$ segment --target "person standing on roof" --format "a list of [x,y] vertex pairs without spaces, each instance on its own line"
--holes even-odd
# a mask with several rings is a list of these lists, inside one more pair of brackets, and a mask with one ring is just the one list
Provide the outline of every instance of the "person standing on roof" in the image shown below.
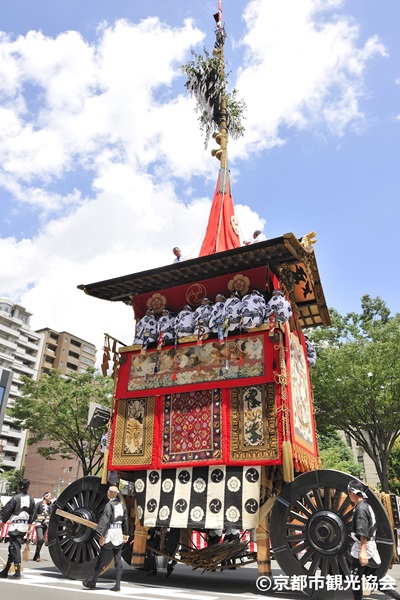
[[173,263],[177,263],[183,261],[183,259],[181,251],[178,246],[173,248],[173,253],[175,256]]
[[255,230],[253,234],[253,239],[244,241],[244,245],[248,245],[260,242],[268,240],[267,239],[267,237],[260,231],[262,230]]

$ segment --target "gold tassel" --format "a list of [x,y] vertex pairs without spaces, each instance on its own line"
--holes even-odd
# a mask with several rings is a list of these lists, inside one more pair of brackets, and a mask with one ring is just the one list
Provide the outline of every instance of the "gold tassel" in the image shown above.
[[283,474],[283,478],[286,483],[291,483],[294,479],[294,472],[293,461],[292,446],[290,440],[287,440],[282,442],[282,454]]
[[108,483],[108,466],[109,452],[108,448],[107,448],[104,453],[103,457],[103,468],[101,482],[103,485]]

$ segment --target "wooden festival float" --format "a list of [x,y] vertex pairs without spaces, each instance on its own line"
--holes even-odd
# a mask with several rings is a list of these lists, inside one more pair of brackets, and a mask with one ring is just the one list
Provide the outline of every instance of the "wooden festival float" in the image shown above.
[[[197,333],[149,343],[145,338],[128,347],[107,335],[105,346],[105,366],[114,357],[115,394],[110,421],[103,479],[88,476],[69,485],[56,501],[49,532],[49,550],[54,563],[66,577],[87,578],[99,552],[98,537],[94,530],[105,504],[107,480],[128,482],[130,491],[124,496],[130,515],[131,541],[124,550],[124,558],[136,568],[145,569],[149,528],[161,528],[162,543],[157,553],[202,570],[222,570],[231,566],[240,567],[256,561],[259,575],[271,575],[271,551],[286,575],[348,574],[349,538],[352,509],[346,491],[350,476],[340,472],[320,469],[315,428],[312,391],[304,329],[331,324],[313,247],[315,233],[299,238],[292,233],[241,247],[232,201],[227,156],[228,119],[226,96],[223,92],[218,109],[212,108],[218,127],[213,137],[220,147],[212,152],[221,162],[206,235],[198,258],[79,287],[88,295],[104,300],[132,305],[138,323],[150,308],[157,319],[166,307],[176,315],[188,304],[196,310],[204,299],[238,292],[241,300],[257,289],[267,305],[278,289],[293,314],[287,319],[272,311],[256,327],[243,316],[234,329],[222,323],[217,333]],[[393,547],[392,526],[386,511],[374,492],[367,492],[378,521],[378,547],[383,560],[379,575],[385,574],[391,562]],[[193,531],[204,537],[210,529],[251,531],[256,550],[243,540],[201,548],[195,547]],[[219,5],[214,53],[224,72],[223,45],[225,37]]]

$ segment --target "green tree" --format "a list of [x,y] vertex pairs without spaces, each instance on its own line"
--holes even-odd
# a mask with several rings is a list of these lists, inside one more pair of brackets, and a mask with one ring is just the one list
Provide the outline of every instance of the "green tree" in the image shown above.
[[12,469],[3,473],[0,478],[7,481],[6,487],[6,491],[7,495],[11,495],[18,492],[20,482],[23,478],[23,470]]
[[9,409],[9,413],[16,421],[19,426],[30,431],[28,443],[32,444],[49,440],[55,444],[38,446],[38,453],[51,461],[56,455],[70,459],[76,456],[81,463],[84,476],[97,474],[102,467],[102,455],[100,451],[101,433],[98,428],[88,427],[87,422],[90,401],[109,407],[114,384],[111,378],[105,378],[93,369],[88,369],[85,373],[74,374],[67,378],[63,377],[57,370],[52,370],[38,381],[23,377],[22,395],[15,399],[13,406]]
[[389,488],[391,492],[397,494],[395,495],[400,495],[400,438],[398,438],[394,444],[389,460],[388,472],[389,484]]
[[390,312],[383,300],[366,295],[361,298],[362,314],[350,313],[343,317],[336,310],[331,310],[332,327],[313,332],[310,337],[316,346],[318,358],[316,365],[312,371],[312,379],[316,408],[316,418],[318,430],[322,432],[330,427],[344,431],[361,446],[374,463],[383,491],[388,493],[388,468],[389,458],[400,432],[400,314],[390,317]]
[[322,468],[338,470],[352,475],[359,478],[361,477],[361,467],[355,461],[351,451],[345,442],[337,431],[331,429],[331,431],[318,435],[318,439],[320,454],[320,459],[322,464]]

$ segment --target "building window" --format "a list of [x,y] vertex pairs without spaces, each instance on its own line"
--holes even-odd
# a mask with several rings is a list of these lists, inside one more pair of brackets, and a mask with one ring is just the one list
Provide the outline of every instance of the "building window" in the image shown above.
[[77,371],[78,369],[77,365],[67,362],[67,368],[71,369],[69,370]]
[[82,350],[83,348],[83,351],[89,354],[95,355],[95,348],[91,347],[87,345],[83,345]]

